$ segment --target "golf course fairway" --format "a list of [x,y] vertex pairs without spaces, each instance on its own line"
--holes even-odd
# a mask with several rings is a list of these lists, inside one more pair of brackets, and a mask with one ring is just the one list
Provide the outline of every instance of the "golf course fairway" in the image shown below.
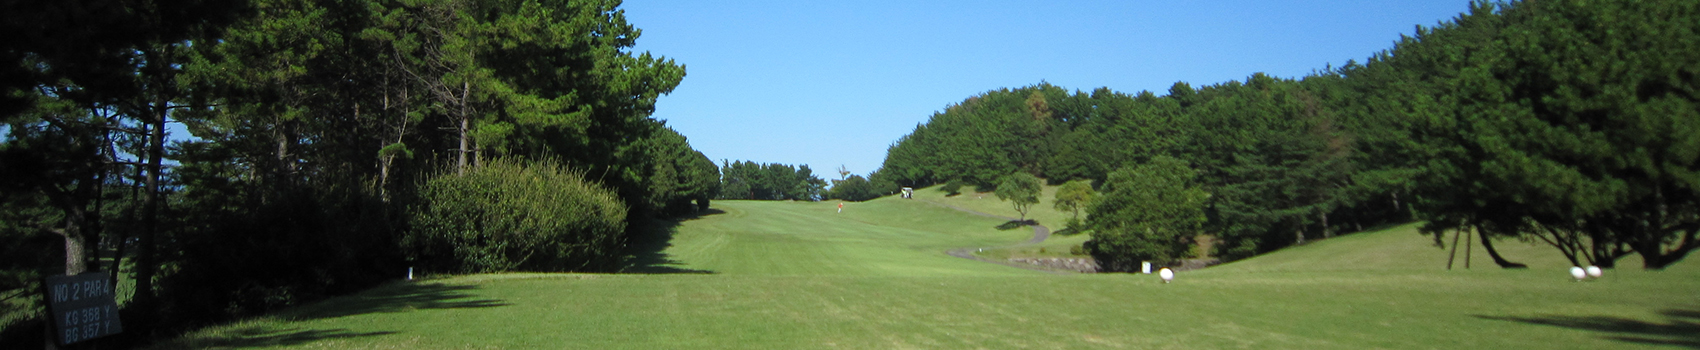
[[888,197],[838,208],[836,202],[716,201],[708,214],[679,221],[652,250],[633,257],[638,264],[619,274],[488,274],[394,281],[374,289],[247,320],[206,328],[155,346],[161,349],[240,348],[382,349],[557,348],[682,349],[686,348],[851,349],[1017,348],[1508,349],[1700,348],[1700,269],[1685,261],[1666,271],[1643,271],[1633,255],[1595,281],[1572,281],[1556,251],[1511,240],[1503,244],[1508,257],[1532,266],[1523,270],[1501,270],[1477,250],[1472,268],[1445,269],[1447,253],[1407,225],[1347,235],[1203,270],[1182,272],[1172,284],[1142,274],[1062,274],[1021,269],[945,255],[951,248],[1004,246],[1031,238],[1030,229],[996,230],[1002,220],[965,213],[926,201]]

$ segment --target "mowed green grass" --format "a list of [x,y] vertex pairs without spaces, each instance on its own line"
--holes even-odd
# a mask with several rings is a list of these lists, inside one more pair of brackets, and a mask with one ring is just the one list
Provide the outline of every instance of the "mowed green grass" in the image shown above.
[[[1085,254],[1073,254],[1089,237],[1083,234],[1067,235],[1063,234],[1068,219],[1074,216],[1073,212],[1057,210],[1054,206],[1055,193],[1058,186],[1043,185],[1039,203],[1031,206],[1025,217],[1051,229],[1055,234],[1049,239],[1038,244],[1007,247],[998,247],[975,252],[977,256],[993,259],[1048,257],[1087,258]],[[1022,216],[1008,201],[1001,200],[991,192],[975,192],[973,186],[963,186],[961,194],[949,195],[941,189],[942,184],[928,187],[916,189],[914,199],[922,201],[950,205],[989,214],[1015,218]],[[1032,231],[1026,227],[1009,230],[1016,231],[1030,235]],[[1085,220],[1087,214],[1083,208],[1080,214],[1081,220]]]
[[718,213],[682,222],[656,264],[633,271],[675,271],[671,274],[492,274],[401,282],[264,317],[198,331],[157,347],[175,348],[629,348],[1261,348],[1568,349],[1700,347],[1700,271],[1689,261],[1661,273],[1625,267],[1597,281],[1570,282],[1562,266],[1544,266],[1537,248],[1507,247],[1535,269],[1497,270],[1478,252],[1473,269],[1444,270],[1445,253],[1407,226],[1341,237],[1183,275],[1169,285],[1148,274],[1054,275],[949,257],[941,252],[948,248],[1021,242],[1031,231],[991,229],[999,222],[914,200],[887,199],[847,204],[843,214],[834,213],[836,203],[716,201]]
[[837,212],[836,202],[727,201],[715,207],[720,212],[684,222],[665,252],[670,260],[679,262],[668,267],[706,271],[724,275],[796,276],[893,276],[986,275],[1032,274],[1026,270],[997,266],[949,256],[944,253],[947,249],[971,246],[1003,245],[1032,237],[1031,230],[995,230],[1002,220],[964,214],[952,209],[890,197],[867,202],[847,202],[842,213]]
[[[1009,202],[999,199],[993,192],[975,192],[974,186],[964,186],[957,195],[950,195],[942,190],[942,184],[914,190],[914,198],[918,200],[947,204],[965,208],[984,213],[1014,218],[1022,216]],[[1039,197],[1040,202],[1031,206],[1025,217],[1055,230],[1060,230],[1065,226],[1066,220],[1074,216],[1072,212],[1057,210],[1054,206],[1055,193],[1059,186],[1043,185]],[[1083,221],[1086,217],[1087,213],[1083,209],[1080,214]]]

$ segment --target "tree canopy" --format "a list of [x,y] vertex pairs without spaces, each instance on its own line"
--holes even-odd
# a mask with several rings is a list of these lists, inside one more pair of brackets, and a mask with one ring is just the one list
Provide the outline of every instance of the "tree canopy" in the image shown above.
[[1000,199],[1008,202],[1021,214],[1020,221],[1026,222],[1025,216],[1033,204],[1037,204],[1042,190],[1042,184],[1041,180],[1030,174],[1020,172],[1002,177],[993,193]]
[[795,166],[777,163],[764,164],[747,161],[730,162],[722,159],[719,199],[791,200],[813,201],[822,199],[826,188],[826,181],[813,174],[811,169],[806,165]]
[[1100,267],[1110,271],[1133,271],[1142,260],[1165,265],[1187,256],[1192,248],[1195,236],[1200,234],[1205,222],[1204,206],[1210,197],[1196,182],[1197,173],[1182,160],[1166,156],[1158,156],[1149,163],[1121,169],[1111,173],[1100,199],[1091,206],[1087,224],[1091,230],[1091,239],[1083,246],[1098,262]]
[[1108,181],[1112,170],[1148,163],[1163,155],[1193,165],[1202,189],[1213,194],[1204,206],[1207,219],[1203,229],[1219,238],[1211,254],[1232,260],[1380,223],[1424,220],[1424,232],[1435,236],[1467,229],[1484,234],[1482,243],[1503,267],[1522,266],[1498,256],[1490,238],[1517,237],[1549,243],[1578,265],[1612,266],[1621,257],[1637,253],[1647,269],[1662,269],[1700,246],[1700,200],[1697,189],[1696,86],[1700,4],[1677,1],[1601,2],[1582,1],[1478,2],[1454,19],[1398,39],[1394,47],[1339,67],[1327,67],[1293,80],[1255,73],[1242,80],[1199,86],[1177,81],[1163,96],[1147,91],[1127,94],[1104,88],[1071,92],[1049,84],[988,91],[944,108],[890,147],[881,172],[898,184],[923,186],[954,178],[985,187],[999,174],[1023,172],[1040,175],[1054,185],[1075,180]]
[[1072,212],[1069,224],[1071,228],[1078,225],[1080,210],[1086,209],[1096,200],[1098,193],[1092,187],[1090,180],[1082,179],[1067,182],[1058,188],[1054,194],[1053,205],[1055,209]]
[[[572,270],[616,269],[630,230],[645,230],[652,218],[695,213],[720,193],[720,168],[652,114],[657,97],[670,92],[685,77],[685,67],[661,56],[631,51],[642,31],[627,21],[617,1],[257,0],[131,2],[93,1],[0,3],[1,26],[12,33],[0,46],[0,121],[7,125],[0,143],[1,211],[0,242],[25,242],[32,253],[0,257],[0,274],[31,284],[56,256],[67,272],[101,268],[93,252],[116,251],[114,266],[135,265],[137,285],[134,304],[153,325],[166,328],[265,310],[369,286],[418,261],[400,253],[399,238],[415,229],[407,219],[434,193],[473,193],[440,186],[477,187],[487,183],[445,179],[470,173],[492,160],[574,174],[584,186],[502,190],[509,199],[567,191],[598,198],[599,211],[595,249],[574,253]],[[167,137],[167,123],[183,123],[192,137]],[[561,266],[517,264],[514,268],[556,270]],[[424,184],[443,184],[422,194]]]

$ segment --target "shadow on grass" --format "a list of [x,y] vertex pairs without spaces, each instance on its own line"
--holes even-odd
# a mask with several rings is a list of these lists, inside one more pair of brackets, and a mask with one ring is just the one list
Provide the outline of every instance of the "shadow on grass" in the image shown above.
[[650,220],[645,229],[639,231],[632,237],[627,249],[627,264],[619,271],[623,273],[654,274],[712,274],[713,271],[682,268],[683,263],[672,259],[664,251],[671,246],[671,240],[683,222],[713,215],[724,214],[722,210],[711,208],[692,215],[677,217],[670,220],[656,219]]
[[1001,230],[1008,230],[1015,229],[1027,226],[1038,225],[1038,223],[1034,220],[1029,219],[1024,221],[1016,220],[1011,220],[1001,224],[995,226],[996,229]]
[[452,285],[425,282],[419,283],[400,282],[376,288],[364,293],[333,299],[325,302],[287,311],[280,318],[298,320],[332,318],[373,313],[389,313],[416,310],[479,308],[501,307],[511,305],[499,299],[478,298],[472,291],[480,287],[473,285]]
[[1679,346],[1700,350],[1700,310],[1689,310],[1669,309],[1661,312],[1667,319],[1668,323],[1658,323],[1624,318],[1600,316],[1562,316],[1522,317],[1487,316],[1477,315],[1478,318],[1561,327],[1607,333],[1606,339],[1649,345]]
[[262,326],[251,326],[220,332],[183,338],[170,344],[165,344],[162,348],[170,349],[175,348],[193,349],[206,348],[244,348],[290,346],[313,343],[324,340],[356,338],[396,334],[392,331],[366,332],[355,332],[344,329],[321,330],[292,328],[278,329]]

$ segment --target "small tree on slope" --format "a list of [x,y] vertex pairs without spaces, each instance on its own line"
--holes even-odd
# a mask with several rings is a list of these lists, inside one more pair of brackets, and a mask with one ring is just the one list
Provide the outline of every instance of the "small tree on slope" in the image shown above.
[[1016,210],[1022,215],[1020,221],[1025,222],[1025,216],[1032,205],[1039,202],[1038,197],[1041,191],[1041,180],[1034,175],[1019,172],[1003,178],[995,190],[995,194],[999,199],[1011,202]]

